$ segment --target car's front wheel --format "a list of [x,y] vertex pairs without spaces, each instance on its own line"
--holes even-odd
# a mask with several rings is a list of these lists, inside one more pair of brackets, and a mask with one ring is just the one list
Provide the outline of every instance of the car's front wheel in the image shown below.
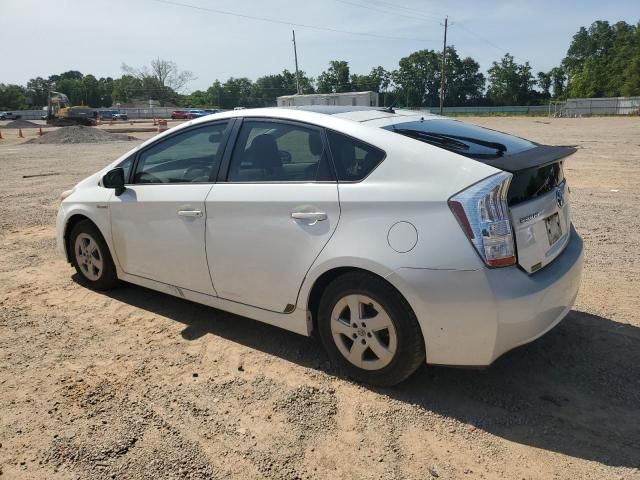
[[328,286],[321,299],[318,311],[318,327],[322,342],[332,362],[338,366],[347,376],[364,383],[381,386],[390,386],[400,383],[412,374],[425,359],[424,341],[415,315],[407,302],[398,291],[380,277],[364,272],[352,272],[338,278]]
[[106,290],[112,288],[119,284],[115,267],[107,245],[97,227],[91,222],[86,219],[77,223],[72,229],[69,238],[69,248],[71,248],[73,265],[85,284],[91,288],[99,290]]

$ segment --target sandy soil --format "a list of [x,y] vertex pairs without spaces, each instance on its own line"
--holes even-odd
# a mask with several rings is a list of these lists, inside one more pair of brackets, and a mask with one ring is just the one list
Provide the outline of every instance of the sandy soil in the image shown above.
[[469,120],[545,143],[579,145],[579,150],[567,164],[576,228],[585,238],[586,260],[583,285],[576,306],[563,323],[538,341],[510,352],[485,371],[424,367],[405,384],[393,389],[371,389],[338,378],[317,341],[128,284],[105,295],[80,287],[73,269],[54,253],[54,222],[59,193],[132,146],[131,142],[90,145],[24,145],[13,139],[0,141],[0,467],[2,478],[41,479],[235,478],[406,479],[444,478],[523,479],[640,479],[640,118],[569,119],[483,118]]

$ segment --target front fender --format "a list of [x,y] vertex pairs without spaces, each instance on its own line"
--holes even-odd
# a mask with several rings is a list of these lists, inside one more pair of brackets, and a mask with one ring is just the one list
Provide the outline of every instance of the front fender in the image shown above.
[[76,191],[70,196],[64,200],[59,209],[56,223],[57,225],[57,239],[58,251],[68,259],[67,244],[67,231],[70,220],[77,216],[85,217],[94,223],[101,233],[110,251],[118,269],[119,269],[113,247],[109,209],[109,201],[114,191],[100,187],[96,186]]

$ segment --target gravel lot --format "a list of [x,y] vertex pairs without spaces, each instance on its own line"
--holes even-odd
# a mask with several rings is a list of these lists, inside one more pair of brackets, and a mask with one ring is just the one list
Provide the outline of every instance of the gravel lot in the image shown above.
[[461,478],[548,479],[553,478],[640,479],[640,118],[543,119],[525,118],[469,118],[473,122],[547,143],[580,146],[567,165],[576,228],[585,238],[586,258],[583,286],[574,310],[562,324],[538,341],[504,355],[491,368],[481,371],[427,367],[395,389],[370,389],[336,377],[317,341],[128,284],[107,294],[90,291],[77,284],[74,270],[55,254],[54,225],[58,194],[133,146],[134,142],[87,145],[24,145],[12,130],[2,130],[5,140],[0,140],[0,469],[2,478],[38,479],[245,478],[398,479]]

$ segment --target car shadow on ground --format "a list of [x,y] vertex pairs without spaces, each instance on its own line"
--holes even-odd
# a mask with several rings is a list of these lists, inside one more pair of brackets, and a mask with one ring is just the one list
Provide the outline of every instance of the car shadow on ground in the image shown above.
[[[471,370],[426,366],[401,385],[387,389],[370,388],[380,394],[459,421],[511,441],[613,466],[640,468],[640,328],[615,322],[599,316],[573,310],[562,323],[548,334],[534,342],[505,354],[490,367],[483,370]],[[104,293],[112,298],[185,324],[182,337],[189,341],[211,334],[309,368],[320,370],[332,375],[336,374],[316,339],[304,337],[261,323],[130,284],[125,284],[120,288]]]

